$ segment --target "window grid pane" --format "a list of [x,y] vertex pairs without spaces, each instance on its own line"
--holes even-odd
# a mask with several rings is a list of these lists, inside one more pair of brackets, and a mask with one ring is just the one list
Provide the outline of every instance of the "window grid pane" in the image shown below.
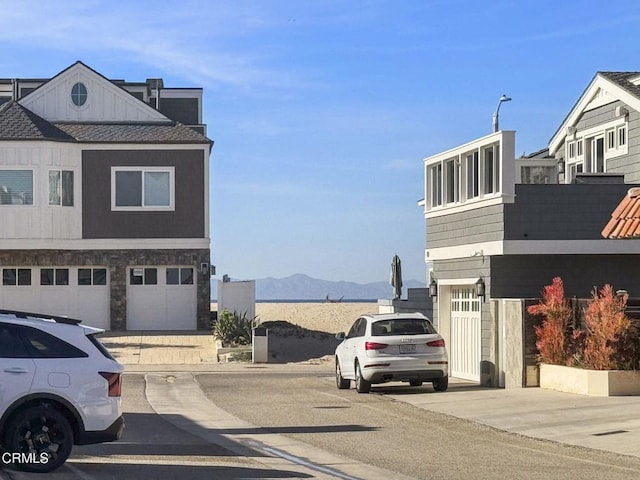
[[116,197],[115,202],[116,206],[142,206],[142,171],[116,171],[115,176],[116,187],[115,189]]
[[144,172],[144,206],[170,206],[170,177],[169,172]]
[[7,205],[33,205],[33,172],[30,170],[0,170],[0,204]]

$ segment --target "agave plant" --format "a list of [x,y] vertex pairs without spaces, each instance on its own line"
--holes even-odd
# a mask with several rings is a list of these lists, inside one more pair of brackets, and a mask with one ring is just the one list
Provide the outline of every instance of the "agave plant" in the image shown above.
[[223,344],[231,346],[242,345],[250,345],[252,341],[252,331],[258,324],[258,317],[248,317],[246,312],[239,314],[235,311],[232,313],[225,309],[220,313],[216,322],[213,327],[213,334],[215,338],[221,340]]

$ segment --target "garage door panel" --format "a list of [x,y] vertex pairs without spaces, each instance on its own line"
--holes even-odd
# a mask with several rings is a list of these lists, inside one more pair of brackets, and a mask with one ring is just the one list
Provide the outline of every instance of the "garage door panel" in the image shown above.
[[[0,308],[37,313],[63,316],[80,319],[83,324],[105,329],[110,329],[110,290],[108,280],[101,280],[105,285],[93,285],[93,280],[87,285],[78,285],[78,270],[82,269],[91,271],[100,270],[103,274],[102,278],[106,277],[106,267],[57,267],[18,267],[23,270],[31,270],[29,284],[17,285],[0,285]],[[61,275],[56,276],[56,271],[60,271]],[[66,284],[56,284],[62,281]]]
[[480,381],[481,341],[481,326],[480,299],[476,298],[473,287],[452,287],[451,298],[451,346],[450,359],[451,375],[455,377],[475,381]]
[[[197,289],[194,279],[194,269],[190,267],[133,267],[129,269],[127,292],[127,330],[195,330],[197,326],[196,301]],[[148,277],[146,270],[155,268],[156,272]],[[147,277],[151,278],[156,284],[147,284]],[[140,284],[131,284],[136,281]]]

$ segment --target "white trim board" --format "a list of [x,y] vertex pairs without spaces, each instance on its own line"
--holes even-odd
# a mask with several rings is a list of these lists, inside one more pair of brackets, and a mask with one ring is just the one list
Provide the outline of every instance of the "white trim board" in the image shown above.
[[483,257],[497,255],[568,255],[573,254],[577,255],[614,254],[640,254],[640,240],[604,240],[516,240],[479,243],[429,249],[425,249],[425,260],[430,262],[449,259]]

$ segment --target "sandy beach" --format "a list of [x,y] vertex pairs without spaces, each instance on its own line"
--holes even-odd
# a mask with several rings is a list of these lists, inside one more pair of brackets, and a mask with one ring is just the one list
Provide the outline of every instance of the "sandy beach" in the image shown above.
[[[305,329],[325,332],[334,334],[340,331],[347,331],[358,316],[367,313],[378,313],[378,303],[339,302],[335,303],[326,302],[308,303],[304,302],[296,303],[268,303],[256,302],[256,314],[260,322],[283,321],[299,326]],[[211,309],[216,309],[217,305],[213,303]]]
[[[261,323],[267,327],[269,332],[269,363],[288,363],[292,362],[315,363],[333,362],[333,354],[339,342],[335,337],[336,332],[348,331],[355,320],[360,316],[367,313],[378,313],[378,303],[354,303],[346,302],[332,303],[328,302],[298,303],[258,303],[256,305],[256,315]],[[217,304],[213,303],[211,309],[217,309]]]

